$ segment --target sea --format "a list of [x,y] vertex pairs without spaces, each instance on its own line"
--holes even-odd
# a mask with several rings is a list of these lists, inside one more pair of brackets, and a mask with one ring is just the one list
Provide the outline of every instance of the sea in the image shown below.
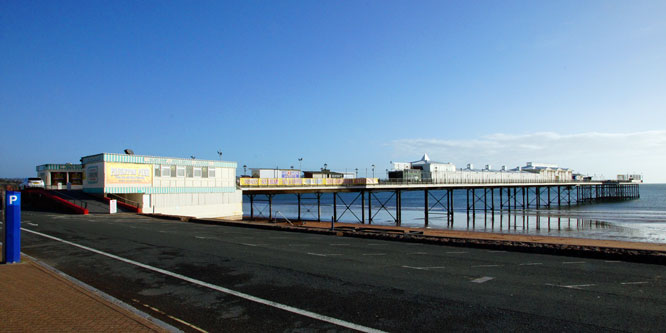
[[[551,208],[544,207],[537,209],[531,207],[527,210],[517,209],[498,211],[499,199],[496,192],[495,197],[496,211],[478,209],[482,203],[477,203],[477,212],[467,214],[467,195],[465,190],[454,191],[454,211],[451,223],[445,211],[446,199],[443,191],[430,191],[429,199],[428,228],[436,229],[515,234],[556,236],[658,243],[666,243],[666,184],[640,184],[640,198],[620,201],[580,204],[567,206],[564,199],[561,207],[551,203]],[[425,203],[423,191],[403,191],[402,195],[401,226],[418,227],[425,227]],[[373,225],[396,226],[395,195],[390,192],[378,192],[373,194],[372,205]],[[341,193],[337,198],[337,214],[339,222],[361,223],[361,199],[358,193]],[[296,194],[281,194],[273,197],[272,204],[272,217],[292,221],[298,219],[298,203]],[[317,220],[317,203],[315,194],[305,194],[301,200],[301,220]],[[331,221],[333,214],[333,194],[324,192],[320,199],[321,221]],[[269,218],[267,197],[257,196],[254,201],[254,217]],[[243,210],[246,217],[250,216],[250,202],[248,196],[243,197]],[[368,216],[367,197],[366,195],[365,218],[367,223]]]

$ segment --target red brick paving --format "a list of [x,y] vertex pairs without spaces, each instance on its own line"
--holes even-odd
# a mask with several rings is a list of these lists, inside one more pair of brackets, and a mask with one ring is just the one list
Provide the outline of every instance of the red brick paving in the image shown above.
[[129,311],[118,306],[23,257],[20,264],[0,264],[0,332],[83,332],[166,332],[165,329]]

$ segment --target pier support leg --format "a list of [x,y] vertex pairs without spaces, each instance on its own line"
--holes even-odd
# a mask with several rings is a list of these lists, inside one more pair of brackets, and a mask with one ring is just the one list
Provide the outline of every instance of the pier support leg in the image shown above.
[[424,227],[428,228],[428,224],[429,220],[428,218],[429,208],[429,204],[428,191],[426,188],[424,191],[424,208]]
[[372,192],[368,192],[368,224],[372,224]]
[[361,208],[362,216],[361,223],[364,224],[365,224],[365,191],[361,191]]
[[451,227],[453,227],[454,217],[454,203],[453,198],[454,200],[454,195],[453,189],[449,189],[449,194],[450,198],[449,203],[450,201],[450,207],[449,211],[450,217],[450,221]]
[[484,213],[488,212],[487,211],[488,206],[487,203],[487,193],[488,189],[486,188],[484,188]]
[[250,219],[253,220],[254,218],[254,206],[253,204],[254,200],[254,196],[252,193],[250,196],[249,194],[250,200]]
[[299,193],[297,194],[298,216],[298,221],[302,220],[301,219],[301,194]]
[[499,188],[500,202],[500,214],[503,210],[503,192],[501,187]]
[[333,192],[333,218],[334,222],[337,222],[337,192]]
[[466,191],[466,203],[467,201],[466,207],[467,221],[468,227],[469,225],[469,221],[470,203],[469,198],[470,194],[469,192],[469,188],[467,188]]
[[401,219],[400,212],[401,214],[401,209],[400,205],[401,205],[400,199],[401,195],[401,191],[397,189],[396,194],[396,220],[397,226],[400,226],[401,224]]
[[321,193],[317,192],[317,221],[321,222]]
[[270,194],[268,195],[269,209],[269,222],[272,221],[272,196],[274,196]]

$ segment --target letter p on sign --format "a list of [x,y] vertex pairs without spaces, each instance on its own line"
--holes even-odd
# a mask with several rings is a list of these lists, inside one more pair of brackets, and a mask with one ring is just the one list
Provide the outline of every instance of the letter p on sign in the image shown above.
[[18,200],[18,196],[16,195],[11,195],[10,194],[9,199],[8,205],[14,205]]

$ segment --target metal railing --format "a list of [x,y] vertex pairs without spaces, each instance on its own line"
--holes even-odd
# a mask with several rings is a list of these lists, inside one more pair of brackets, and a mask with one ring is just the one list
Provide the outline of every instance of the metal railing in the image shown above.
[[56,192],[59,194],[55,195],[74,204],[85,209],[89,208],[88,207],[88,202],[78,199],[75,198],[67,194],[66,194],[62,191],[58,191]]
[[560,184],[571,183],[582,184],[599,181],[581,180],[555,180],[541,179],[537,180],[521,179],[446,179],[432,180],[433,179],[418,180],[381,179],[375,184],[289,184],[243,185],[237,184],[238,189],[263,188],[271,188],[278,187],[282,188],[299,187],[348,187],[362,186],[385,185],[464,185],[468,184],[473,185],[481,185],[486,184],[490,185],[497,184]]
[[137,202],[123,197],[112,193],[108,193],[105,195],[111,199],[117,200],[124,203],[138,208],[139,207],[139,203]]

